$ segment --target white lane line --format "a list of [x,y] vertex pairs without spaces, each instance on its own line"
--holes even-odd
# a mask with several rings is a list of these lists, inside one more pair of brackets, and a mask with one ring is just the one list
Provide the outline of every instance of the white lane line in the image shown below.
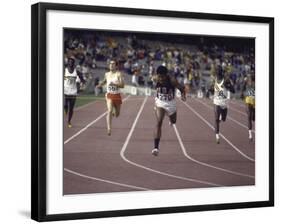
[[[100,99],[96,99],[92,102],[87,103],[81,106],[74,108],[75,111],[78,111],[87,107],[98,102],[105,102],[106,101],[105,98],[106,97]],[[134,100],[136,100],[135,98]]]
[[[240,154],[247,159],[253,162],[255,161],[254,159],[250,157],[245,154],[240,150],[232,143],[222,134],[220,132],[220,136],[234,149]],[[180,101],[187,107],[196,115],[204,122],[213,130],[215,130],[215,128],[205,119],[189,105],[185,102]]]
[[236,105],[242,108],[245,108],[245,105],[244,104],[240,105],[242,104],[235,102],[234,104],[234,101],[230,100],[229,102],[234,105]]
[[[248,127],[245,125],[236,120],[230,116],[228,114],[227,118],[240,126],[248,130]],[[212,109],[214,108],[209,105],[205,103],[200,100],[196,99],[196,101],[200,102],[201,104],[211,109]],[[254,130],[251,131],[256,132]]]
[[[85,131],[91,126],[107,114],[107,111],[106,111],[97,118],[91,122],[87,125],[72,136],[66,140],[65,139],[64,144],[66,144],[78,136]],[[126,97],[123,101],[126,101],[130,96],[130,95]]]
[[87,107],[96,103],[100,101],[105,101],[103,100],[96,100],[98,99],[94,100],[93,102],[88,102],[90,103],[85,104],[74,109],[74,111],[78,111]]
[[85,131],[91,126],[107,114],[107,111],[106,111],[97,118],[91,122],[87,125],[72,136],[65,141],[64,140],[64,144],[66,144],[72,140],[83,132]]
[[65,171],[67,172],[81,177],[84,178],[97,181],[104,182],[110,184],[116,185],[129,188],[140,190],[151,190],[151,189],[140,187],[132,185],[125,184],[117,182],[107,180],[99,178],[88,176],[71,170],[66,168],[64,168],[64,172]]
[[[243,115],[248,116],[247,113],[244,112],[234,108],[232,108],[229,104],[228,109],[229,109],[237,112]],[[231,102],[230,100],[229,102]]]
[[239,113],[243,115],[248,116],[247,113],[241,111],[237,109],[233,109],[235,108],[229,106],[228,108]]
[[255,177],[251,175],[245,174],[242,173],[229,170],[218,167],[202,162],[195,159],[188,154],[185,146],[184,145],[180,136],[177,128],[175,124],[173,126],[174,129],[179,142],[184,155],[190,160],[201,165],[215,169],[228,173],[236,175],[241,176],[252,178],[254,179]]
[[122,148],[120,152],[120,156],[121,156],[123,160],[134,166],[147,170],[151,172],[166,176],[178,179],[183,180],[189,181],[212,186],[218,186],[220,187],[225,185],[223,185],[217,184],[205,181],[197,180],[195,179],[178,176],[167,173],[152,169],[148,167],[133,162],[126,158],[125,153],[126,149],[131,137],[139,118],[142,111],[147,100],[147,95],[144,100],[132,126],[128,135]]

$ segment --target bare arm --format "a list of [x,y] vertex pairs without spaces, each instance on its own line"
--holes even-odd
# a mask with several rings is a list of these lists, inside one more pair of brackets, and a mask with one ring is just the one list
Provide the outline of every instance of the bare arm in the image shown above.
[[75,70],[77,71],[77,74],[81,82],[84,84],[86,83],[86,81],[83,76],[83,74],[79,71]]
[[99,88],[106,84],[107,83],[106,76],[103,77],[105,78],[101,81],[100,82],[96,87]]
[[180,90],[181,94],[181,98],[184,102],[186,100],[185,91],[185,87],[179,84],[177,80],[173,77],[170,77],[170,79],[172,83],[172,85],[176,88]]
[[118,88],[124,88],[125,84],[124,82],[124,78],[122,73],[120,73],[120,76],[118,78],[119,83],[116,85]]
[[157,82],[157,75],[151,75],[150,77],[152,82]]
[[227,79],[226,82],[225,87],[226,85],[226,87],[230,92],[235,93],[235,89],[233,84],[231,80],[229,79]]

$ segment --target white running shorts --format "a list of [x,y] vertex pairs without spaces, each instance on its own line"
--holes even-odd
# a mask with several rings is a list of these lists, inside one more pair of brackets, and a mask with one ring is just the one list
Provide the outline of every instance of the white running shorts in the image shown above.
[[165,101],[158,99],[160,98],[155,97],[155,106],[158,107],[163,108],[166,112],[167,115],[170,116],[176,112],[176,101],[174,99],[169,101]]

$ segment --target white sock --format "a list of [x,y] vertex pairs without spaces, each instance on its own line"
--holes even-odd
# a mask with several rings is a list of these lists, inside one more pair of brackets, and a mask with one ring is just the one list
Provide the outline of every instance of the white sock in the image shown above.
[[216,139],[219,139],[219,134],[216,134]]
[[249,130],[249,138],[252,138],[252,132],[253,131]]

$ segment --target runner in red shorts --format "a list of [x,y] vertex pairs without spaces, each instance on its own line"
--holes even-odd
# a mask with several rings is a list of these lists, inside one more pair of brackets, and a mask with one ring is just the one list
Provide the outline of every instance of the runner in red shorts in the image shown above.
[[119,117],[122,101],[120,93],[120,88],[124,88],[124,81],[123,76],[121,72],[117,70],[117,64],[115,60],[111,60],[109,64],[109,72],[106,72],[105,75],[104,80],[97,86],[98,88],[106,84],[107,88],[107,92],[105,96],[106,100],[107,106],[108,111],[106,119],[107,123],[107,133],[110,137],[112,126],[111,128],[112,120],[112,116]]

